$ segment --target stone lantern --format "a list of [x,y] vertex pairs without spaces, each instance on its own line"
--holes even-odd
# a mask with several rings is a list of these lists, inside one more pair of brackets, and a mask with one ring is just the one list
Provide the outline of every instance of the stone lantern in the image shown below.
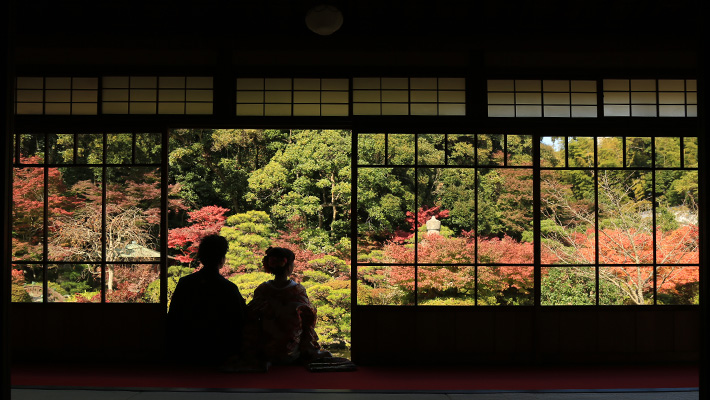
[[440,221],[434,216],[433,216],[426,222],[427,234],[439,234],[441,229],[441,221]]

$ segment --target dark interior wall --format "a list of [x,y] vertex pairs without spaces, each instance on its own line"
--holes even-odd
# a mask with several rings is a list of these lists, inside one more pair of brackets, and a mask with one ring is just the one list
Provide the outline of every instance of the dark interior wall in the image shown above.
[[157,304],[47,304],[13,303],[10,311],[12,363],[33,362],[60,362],[131,361],[150,362],[163,360],[165,353],[165,308]]
[[408,308],[361,308],[353,314],[353,359],[359,363],[449,363],[520,364],[533,363],[686,362],[699,360],[699,309],[695,308],[649,308],[639,307],[603,308],[553,307],[536,309],[528,307],[494,308],[452,308],[430,307]]
[[[352,331],[353,360],[361,364],[471,363],[492,364],[648,362],[694,362],[699,360],[699,309],[695,307],[648,308],[642,307],[569,308],[493,307],[469,308],[413,307],[361,307],[353,314]],[[10,317],[13,362],[94,361],[159,361],[172,351],[165,347],[165,314],[162,306],[139,304],[12,304]]]

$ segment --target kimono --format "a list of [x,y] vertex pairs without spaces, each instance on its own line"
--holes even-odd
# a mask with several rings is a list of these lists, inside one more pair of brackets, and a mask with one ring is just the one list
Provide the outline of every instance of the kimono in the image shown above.
[[301,284],[291,281],[284,287],[276,287],[272,281],[266,281],[256,288],[253,299],[248,305],[249,313],[253,318],[257,319],[256,326],[250,334],[249,342],[255,342],[260,349],[263,357],[268,361],[279,364],[285,364],[294,362],[298,360],[303,361],[330,355],[329,353],[320,351],[320,347],[315,329],[317,311],[307,296],[306,290]]

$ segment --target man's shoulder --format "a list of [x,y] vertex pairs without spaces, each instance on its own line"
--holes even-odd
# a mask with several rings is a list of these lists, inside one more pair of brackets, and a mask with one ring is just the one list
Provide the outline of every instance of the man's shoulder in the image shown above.
[[198,273],[192,273],[184,276],[179,279],[178,283],[183,285],[188,284],[192,284],[193,282],[197,282],[199,278],[197,274]]

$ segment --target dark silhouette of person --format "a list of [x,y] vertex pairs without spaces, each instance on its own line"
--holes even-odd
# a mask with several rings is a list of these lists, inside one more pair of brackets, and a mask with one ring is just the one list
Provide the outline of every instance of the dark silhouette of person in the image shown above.
[[248,307],[250,319],[246,331],[245,344],[253,350],[257,349],[262,353],[259,358],[266,362],[266,369],[271,362],[279,364],[303,363],[332,356],[329,352],[321,350],[315,329],[317,314],[315,306],[311,303],[304,286],[290,279],[294,267],[295,255],[290,249],[269,246],[263,259],[263,266],[265,271],[274,275],[274,279],[264,282],[255,289],[253,298]]
[[168,334],[168,354],[173,361],[205,365],[218,365],[230,357],[237,355],[242,347],[243,328],[246,316],[246,304],[237,286],[221,275],[219,271],[225,262],[228,243],[224,237],[215,234],[204,237],[200,243],[198,251],[198,258],[202,264],[202,269],[180,279],[174,291],[167,318]]

